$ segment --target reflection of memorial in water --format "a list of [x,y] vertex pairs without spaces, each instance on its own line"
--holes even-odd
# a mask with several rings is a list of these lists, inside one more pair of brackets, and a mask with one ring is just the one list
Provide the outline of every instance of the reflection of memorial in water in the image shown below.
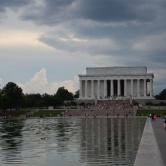
[[98,166],[125,165],[129,166],[134,164],[134,161],[146,119],[142,118],[106,118],[68,118],[46,119],[26,119],[28,120],[12,123],[4,123],[0,122],[0,146],[1,144],[0,153],[0,165],[22,165],[26,166],[33,165],[39,166],[44,165],[50,166],[55,165],[73,166],[75,165],[80,166]]
[[82,127],[81,131],[82,133],[81,142],[80,159],[82,162],[86,162],[92,165],[103,164],[109,164],[107,165],[114,164],[133,165],[136,155],[142,134],[145,123],[145,119],[136,119],[138,118],[133,119],[127,118],[129,119],[123,118],[112,118],[108,119],[104,118],[98,118],[96,119],[86,119],[82,120]]

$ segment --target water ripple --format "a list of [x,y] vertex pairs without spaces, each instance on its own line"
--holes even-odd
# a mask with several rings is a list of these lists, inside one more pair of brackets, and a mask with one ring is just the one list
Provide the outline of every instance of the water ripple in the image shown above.
[[6,166],[10,165],[15,166],[21,165],[22,166],[27,166],[31,165],[36,166],[50,166],[54,165],[63,166],[71,166],[75,165],[80,166],[101,166],[122,165],[126,165],[128,166],[133,165],[136,155],[146,119],[140,118],[129,119],[121,118],[99,118],[93,119],[87,118],[89,119],[28,119],[24,121],[5,123],[7,122],[0,121],[0,166]]

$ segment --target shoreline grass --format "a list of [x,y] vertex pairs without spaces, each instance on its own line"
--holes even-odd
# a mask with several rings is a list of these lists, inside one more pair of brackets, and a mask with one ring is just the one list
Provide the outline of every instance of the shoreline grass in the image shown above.
[[162,116],[161,117],[165,115],[166,114],[166,110],[138,110],[136,116],[148,116],[150,114],[154,114]]
[[[63,114],[61,113],[65,111],[63,110],[41,110],[39,111],[34,113],[31,117],[42,117],[40,116],[44,117],[42,116],[50,117],[55,117],[61,114]],[[52,116],[50,116],[50,115],[51,115]]]
[[30,110],[32,109],[21,109],[19,110],[15,111],[17,110],[12,111],[14,110],[11,111],[7,110],[9,111],[4,111],[3,113],[3,110],[0,114],[0,117],[7,116],[16,117],[20,117],[18,116],[23,115],[32,111]]
[[[32,115],[29,116],[31,117],[56,117],[63,114],[64,111],[65,113],[65,110],[50,110],[44,109],[42,110],[38,110],[40,111],[36,112]],[[136,116],[148,116],[150,114],[156,114],[161,116],[159,117],[164,117],[162,116],[166,115],[166,110],[150,110],[142,109],[138,109],[137,114],[136,112]],[[8,116],[10,115],[12,117],[16,117],[16,118],[20,116],[21,115],[26,115],[24,114],[28,113],[32,111],[32,109],[21,109],[17,111],[11,111],[1,112],[0,116],[2,117],[4,116]]]

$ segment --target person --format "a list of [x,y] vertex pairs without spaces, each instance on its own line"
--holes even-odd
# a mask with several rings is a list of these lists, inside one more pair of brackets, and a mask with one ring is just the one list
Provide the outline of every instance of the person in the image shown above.
[[149,114],[150,119],[152,115],[153,114]]
[[166,117],[164,121],[164,127],[166,132]]
[[156,113],[155,115],[154,113],[154,121],[156,121],[157,117]]

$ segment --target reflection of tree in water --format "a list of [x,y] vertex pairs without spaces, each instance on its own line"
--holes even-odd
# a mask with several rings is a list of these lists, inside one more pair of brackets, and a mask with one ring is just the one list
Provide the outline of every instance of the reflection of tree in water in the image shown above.
[[57,144],[57,150],[58,152],[62,152],[63,149],[63,152],[65,148],[66,151],[69,151],[69,149],[68,145],[71,144],[72,144],[73,137],[77,132],[78,128],[77,123],[76,121],[72,121],[71,119],[67,120],[68,119],[59,119],[59,121],[56,127],[56,131],[57,135],[56,134]]
[[21,148],[22,138],[22,131],[21,133],[24,123],[23,121],[12,121],[8,122],[4,121],[0,123],[0,146],[3,148],[0,151],[1,154],[5,154],[4,155],[6,158],[6,160],[9,159],[16,157],[21,151],[20,148]]

